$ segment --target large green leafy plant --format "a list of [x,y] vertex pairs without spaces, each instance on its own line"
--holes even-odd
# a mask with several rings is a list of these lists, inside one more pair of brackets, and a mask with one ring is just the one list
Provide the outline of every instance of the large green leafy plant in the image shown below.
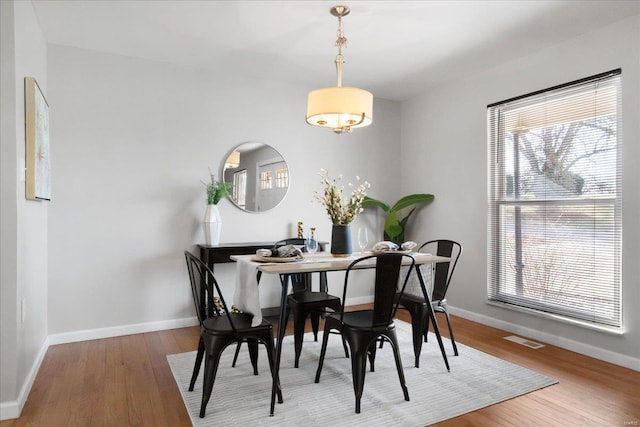
[[[408,220],[415,210],[417,206],[431,203],[434,199],[434,195],[430,194],[411,194],[400,199],[392,206],[373,198],[366,196],[362,203],[362,208],[377,207],[388,213],[384,225],[384,239],[401,245],[405,240],[405,229]],[[402,210],[410,207],[415,206],[404,216],[402,216]]]

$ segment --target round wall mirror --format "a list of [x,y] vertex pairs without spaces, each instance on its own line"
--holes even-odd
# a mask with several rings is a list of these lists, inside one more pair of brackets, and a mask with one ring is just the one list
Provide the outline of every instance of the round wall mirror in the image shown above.
[[258,142],[245,142],[235,147],[228,155],[223,166],[222,175],[223,182],[231,184],[230,200],[239,208],[248,212],[263,212],[278,206],[282,201],[288,192],[290,181],[289,169],[287,163],[277,150],[266,144]]

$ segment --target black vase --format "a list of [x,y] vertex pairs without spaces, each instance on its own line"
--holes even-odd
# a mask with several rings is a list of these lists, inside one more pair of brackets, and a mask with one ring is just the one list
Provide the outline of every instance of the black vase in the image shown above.
[[332,224],[331,250],[331,254],[335,256],[347,256],[352,253],[351,244],[351,233],[349,224],[342,225],[338,224]]

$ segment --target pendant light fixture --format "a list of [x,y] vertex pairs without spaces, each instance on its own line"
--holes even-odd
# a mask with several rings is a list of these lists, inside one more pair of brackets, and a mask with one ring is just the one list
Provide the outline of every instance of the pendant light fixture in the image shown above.
[[338,37],[335,44],[338,49],[338,53],[335,59],[337,74],[337,86],[318,89],[309,93],[307,107],[306,122],[311,125],[332,128],[338,134],[351,132],[352,128],[364,127],[372,124],[373,95],[369,92],[360,88],[342,86],[342,68],[345,61],[342,52],[343,47],[346,47],[347,39],[344,35],[342,18],[350,13],[350,9],[345,6],[335,6],[330,9],[330,13],[338,18]]
[[240,159],[240,152],[236,150],[234,150],[228,157],[225,162],[224,168],[227,169],[233,169],[239,167]]

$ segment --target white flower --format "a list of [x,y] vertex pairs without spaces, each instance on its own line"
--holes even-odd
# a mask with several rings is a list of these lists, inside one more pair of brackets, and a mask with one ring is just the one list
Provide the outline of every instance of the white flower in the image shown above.
[[[363,212],[362,203],[366,195],[366,190],[371,185],[366,181],[362,184],[358,185],[352,192],[351,196],[343,200],[344,185],[338,185],[343,176],[341,173],[337,179],[330,180],[328,173],[325,169],[320,169],[320,174],[322,178],[321,182],[325,188],[322,196],[315,191],[313,195],[314,200],[324,205],[333,224],[348,224],[354,220],[357,214]],[[353,184],[349,183],[348,186],[353,188]],[[356,176],[356,180],[360,181],[360,177]]]

